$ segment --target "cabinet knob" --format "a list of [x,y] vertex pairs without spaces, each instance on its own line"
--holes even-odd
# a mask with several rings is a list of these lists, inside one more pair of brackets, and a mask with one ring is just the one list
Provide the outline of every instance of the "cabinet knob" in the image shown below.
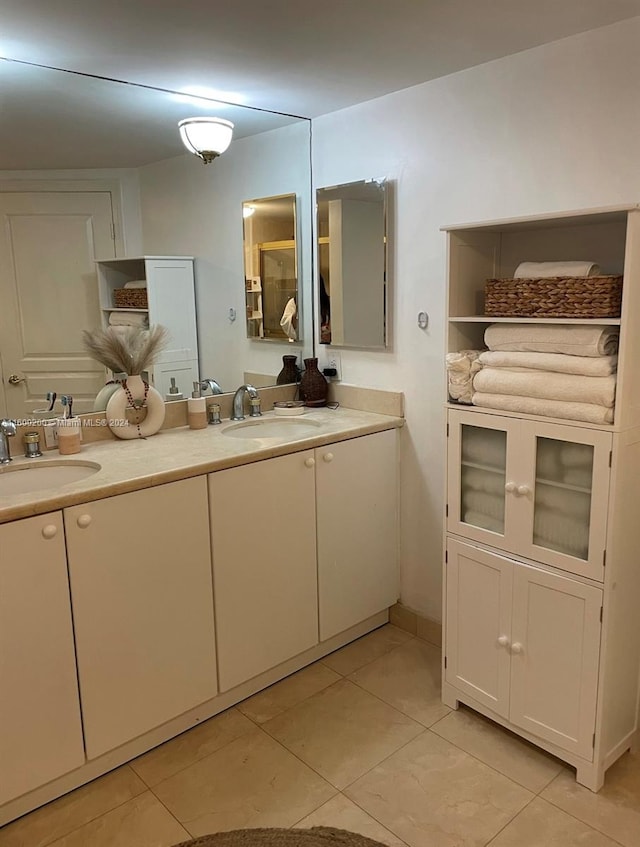
[[315,466],[315,459],[312,457],[308,457],[305,461],[304,463],[306,467],[311,468]]
[[54,538],[57,534],[58,530],[57,526],[53,524],[48,524],[43,527],[41,531],[42,535],[45,539],[50,539]]
[[512,493],[516,491],[517,487],[515,482],[507,482],[505,485],[505,491],[508,493]]
[[91,516],[88,514],[81,514],[77,519],[77,526],[82,529],[87,528],[91,524],[92,520]]
[[504,635],[502,635],[498,637],[497,641],[500,646],[504,647],[508,647],[509,645],[509,640],[508,636]]
[[323,460],[327,463],[328,463],[332,462],[334,458],[334,454],[330,452],[328,452],[323,455]]
[[514,654],[521,654],[524,652],[524,648],[522,644],[518,642],[516,642],[511,645],[511,652]]
[[518,485],[517,488],[517,494],[520,496],[528,496],[531,492],[531,490],[529,486],[525,485]]

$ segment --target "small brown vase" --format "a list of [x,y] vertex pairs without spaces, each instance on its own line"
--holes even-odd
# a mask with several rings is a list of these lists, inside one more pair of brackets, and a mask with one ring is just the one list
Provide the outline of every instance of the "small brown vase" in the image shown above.
[[297,356],[293,355],[283,355],[283,367],[276,379],[276,384],[279,385],[294,383],[298,383],[300,379],[300,371],[297,365]]
[[301,378],[299,387],[300,397],[304,402],[306,406],[317,407],[326,405],[328,392],[328,384],[325,378],[319,370],[317,365],[318,361],[317,358],[304,359],[305,369]]

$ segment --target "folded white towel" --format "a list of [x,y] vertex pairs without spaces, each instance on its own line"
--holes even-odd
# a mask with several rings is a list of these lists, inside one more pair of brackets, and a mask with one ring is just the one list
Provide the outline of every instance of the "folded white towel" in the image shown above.
[[593,482],[592,469],[591,467],[575,467],[571,468],[567,468],[563,474],[563,481],[567,484],[573,485],[590,490]]
[[471,462],[488,466],[498,469],[504,469],[506,458],[506,442],[504,433],[498,430],[485,429],[479,428],[463,440],[462,447],[462,461]]
[[147,287],[147,283],[146,280],[136,280],[125,283],[124,288],[127,289],[143,289]]
[[559,453],[559,461],[564,468],[587,468],[591,469],[593,465],[593,447],[590,445],[565,442],[559,442],[560,446]]
[[470,404],[473,391],[473,378],[481,366],[478,361],[481,352],[477,350],[465,350],[457,353],[447,353],[446,358],[446,363],[448,379],[448,391],[450,399],[461,403]]
[[534,543],[544,547],[584,559],[588,557],[589,526],[588,522],[577,520],[545,508],[539,508],[535,510],[534,521]]
[[600,266],[593,262],[583,261],[560,261],[558,262],[523,262],[519,264],[515,271],[514,278],[531,278],[570,277],[579,277],[596,276],[600,275]]
[[488,494],[483,492],[469,490],[464,492],[462,501],[463,505],[463,509],[473,511],[484,514],[499,521],[504,522],[505,500],[503,491],[501,496]]
[[556,324],[492,324],[486,329],[484,338],[486,346],[492,351],[560,353],[586,357],[609,356],[617,354],[619,328],[599,325],[595,326]]
[[617,371],[617,356],[590,357],[553,353],[486,351],[480,355],[478,360],[483,366],[492,367],[502,367],[516,370],[524,368],[561,373],[565,373],[589,376],[609,376]]
[[478,392],[485,393],[519,395],[517,396],[593,404],[608,407],[613,407],[615,400],[616,377],[613,375],[605,377],[595,377],[530,370],[515,371],[505,368],[483,368],[474,378],[474,389]]
[[501,521],[484,514],[471,510],[469,510],[464,513],[463,522],[471,525],[477,527],[501,534],[504,534],[504,526]]
[[481,407],[569,420],[582,421],[599,424],[609,424],[613,422],[614,416],[614,409],[587,403],[571,402],[512,395],[489,394],[478,392],[473,394],[473,404]]
[[505,481],[503,475],[488,472],[475,468],[462,466],[461,475],[461,488],[465,491],[481,492],[492,495],[500,495],[504,496],[504,489]]
[[535,494],[536,502],[536,509],[543,507],[556,513],[560,516],[564,515],[578,520],[588,522],[591,509],[591,498],[588,494],[555,487],[551,484],[543,484],[537,481]]
[[109,316],[109,324],[112,326],[130,326],[146,328],[148,325],[148,317],[146,313],[136,312],[111,312]]

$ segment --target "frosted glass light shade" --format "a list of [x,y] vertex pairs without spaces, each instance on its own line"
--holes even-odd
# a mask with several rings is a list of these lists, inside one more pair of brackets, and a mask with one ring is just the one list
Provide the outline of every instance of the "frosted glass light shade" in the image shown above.
[[188,150],[198,156],[206,163],[211,162],[228,148],[231,142],[234,124],[227,120],[214,117],[195,117],[181,120],[178,124],[182,141]]

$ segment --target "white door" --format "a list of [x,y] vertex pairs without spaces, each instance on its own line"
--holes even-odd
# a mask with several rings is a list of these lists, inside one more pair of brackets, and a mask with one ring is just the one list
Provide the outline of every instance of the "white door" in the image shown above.
[[158,726],[217,695],[214,621],[206,478],[202,476],[64,509],[64,515],[87,756],[92,759]]
[[535,735],[589,760],[593,759],[593,748],[600,646],[602,590],[567,578],[523,565],[514,565],[513,609],[510,650],[512,655],[510,721]]
[[73,395],[77,412],[91,411],[94,398],[104,382],[104,368],[87,356],[82,345],[82,330],[95,328],[101,325],[95,259],[115,256],[112,203],[111,192],[1,192],[0,197],[0,354],[6,408],[0,408],[0,415],[26,419],[35,410],[43,407],[47,391]]
[[397,430],[390,430],[315,449],[318,533],[318,571],[320,630],[320,641],[326,640],[394,604],[399,595],[398,550],[398,467]]
[[515,487],[514,476],[518,463],[518,444],[520,421],[513,419],[466,411],[450,410],[448,418],[448,439],[447,527],[449,532],[516,553],[521,536],[519,524],[514,508],[518,503],[507,493]]
[[58,512],[0,525],[0,805],[83,765],[85,761],[78,690],[62,514]]
[[315,532],[314,461],[311,450],[214,473],[209,476],[210,510],[220,689],[225,691],[318,644],[317,582]]
[[447,545],[446,581],[445,676],[447,682],[504,717],[509,716],[511,606],[513,573],[513,562],[501,556],[481,550],[449,538]]
[[522,556],[598,580],[604,579],[604,559],[610,470],[609,465],[612,437],[608,432],[522,420],[521,429],[522,437],[519,452],[522,471],[517,477],[518,488],[507,498],[514,500],[514,507],[526,514],[519,551]]

